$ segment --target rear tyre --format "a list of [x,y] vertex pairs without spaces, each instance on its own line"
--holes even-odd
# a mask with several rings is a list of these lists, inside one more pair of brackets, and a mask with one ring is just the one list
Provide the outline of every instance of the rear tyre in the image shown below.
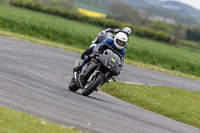
[[82,95],[87,96],[89,95],[100,86],[103,81],[104,77],[100,74],[95,78],[91,81],[91,82],[86,84],[82,91]]
[[70,91],[76,92],[79,88],[78,86],[77,88],[76,81],[71,80],[71,81],[68,88],[69,88]]

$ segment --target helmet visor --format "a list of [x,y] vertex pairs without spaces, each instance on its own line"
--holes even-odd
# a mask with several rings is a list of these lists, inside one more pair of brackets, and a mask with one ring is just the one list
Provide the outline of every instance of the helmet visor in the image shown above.
[[120,41],[122,40],[117,39],[116,41],[118,45],[123,46],[125,46],[126,42]]

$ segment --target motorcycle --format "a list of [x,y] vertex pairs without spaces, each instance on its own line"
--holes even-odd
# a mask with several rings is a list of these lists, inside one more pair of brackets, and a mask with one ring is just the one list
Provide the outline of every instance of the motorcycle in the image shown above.
[[[104,49],[102,53],[93,53],[92,56],[93,58],[87,63],[83,66],[81,70],[77,72],[75,70],[73,73],[73,77],[72,75],[71,81],[69,85],[69,90],[75,92],[80,89],[82,89],[82,95],[86,96],[90,95],[93,91],[98,91],[98,88],[104,84],[104,83],[108,82],[111,78],[115,81],[116,81],[113,77],[113,76],[117,76],[120,74],[120,70],[122,65],[122,57],[119,53],[109,46],[110,45],[105,44],[104,46],[103,44],[103,49]],[[80,61],[77,59],[75,62],[75,67],[79,65],[80,65]]]

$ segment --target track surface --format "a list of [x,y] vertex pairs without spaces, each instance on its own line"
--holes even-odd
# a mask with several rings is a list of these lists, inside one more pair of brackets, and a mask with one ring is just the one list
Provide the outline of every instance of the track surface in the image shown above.
[[[163,116],[156,114],[107,95],[102,92],[95,92],[89,97],[85,97],[80,94],[80,92],[74,93],[67,90],[70,79],[74,60],[80,56],[79,54],[46,46],[0,36],[0,105],[8,107],[40,117],[63,125],[77,128],[86,131],[93,131],[97,133],[175,133],[199,133],[200,129],[175,121]],[[118,80],[151,84],[158,84],[199,91],[200,89],[200,82],[190,80],[174,76],[153,71],[139,68],[125,64],[123,71]]]

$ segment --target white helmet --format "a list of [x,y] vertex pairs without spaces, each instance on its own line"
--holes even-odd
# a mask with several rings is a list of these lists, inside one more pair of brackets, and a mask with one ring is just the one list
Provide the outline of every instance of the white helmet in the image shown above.
[[130,35],[132,33],[132,29],[128,27],[125,27],[121,30],[124,32],[128,35]]
[[128,36],[124,33],[122,32],[120,32],[116,34],[114,40],[114,45],[119,49],[120,49],[124,48],[127,44],[128,40]]

